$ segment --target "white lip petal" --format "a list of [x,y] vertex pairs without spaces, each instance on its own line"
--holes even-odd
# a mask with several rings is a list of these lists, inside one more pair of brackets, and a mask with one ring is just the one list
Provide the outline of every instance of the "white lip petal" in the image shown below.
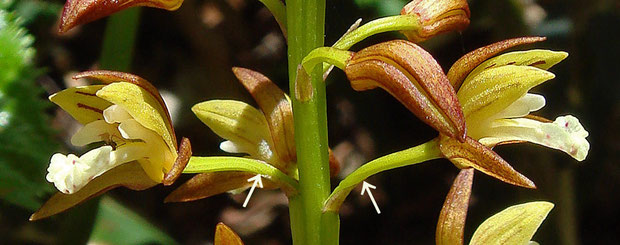
[[53,155],[50,161],[50,164],[46,178],[49,182],[53,182],[58,190],[66,194],[71,194],[76,192],[88,183],[92,179],[115,166],[114,163],[110,163],[110,153],[112,150],[112,146],[102,146],[102,147],[91,150],[79,158],[72,154],[65,156],[59,153]]
[[110,123],[117,123],[128,119],[132,119],[133,118],[125,109],[118,105],[115,104],[110,106],[103,111],[103,115],[106,122]]
[[54,184],[58,190],[66,194],[71,194],[77,192],[93,179],[115,167],[128,162],[145,158],[148,153],[148,146],[142,142],[127,143],[119,147],[115,150],[110,146],[103,146],[92,150],[79,157],[72,154],[66,156],[59,153],[54,154],[51,159],[46,179]]
[[527,93],[522,97],[514,102],[505,109],[492,117],[493,119],[506,118],[513,118],[522,117],[527,115],[531,112],[537,111],[544,107],[546,102],[544,96],[535,94]]
[[502,142],[515,141],[527,141],[563,151],[579,161],[585,160],[590,147],[589,143],[586,139],[588,133],[574,116],[569,115],[558,117],[553,123],[546,123],[526,118],[508,119],[499,119],[493,121],[483,137],[479,140],[483,145],[492,146]]

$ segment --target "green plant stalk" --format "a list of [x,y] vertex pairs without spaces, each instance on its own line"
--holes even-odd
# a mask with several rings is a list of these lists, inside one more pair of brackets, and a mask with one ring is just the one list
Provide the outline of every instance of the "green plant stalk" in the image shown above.
[[[418,17],[414,15],[398,15],[381,18],[371,21],[346,34],[340,38],[337,42],[333,44],[332,48],[343,50],[347,50],[356,44],[373,35],[385,32],[394,31],[403,31],[416,30],[420,28]],[[330,66],[329,64],[323,64],[323,72],[326,72]]]
[[415,30],[419,28],[419,24],[418,17],[414,15],[398,15],[394,16],[386,17],[371,21],[348,33],[335,43],[332,47],[337,49],[348,50],[350,47],[366,38],[379,33],[391,31],[398,31]]
[[310,82],[310,97],[302,102],[295,97],[296,73],[297,69],[305,55],[315,48],[322,46],[324,42],[325,0],[288,0],[286,3],[287,11],[288,44],[289,80],[295,124],[295,139],[297,151],[297,160],[299,172],[299,193],[297,197],[289,199],[289,206],[293,239],[294,245],[307,244],[338,244],[338,225],[337,219],[323,219],[322,207],[330,192],[330,182],[328,156],[327,125],[326,100],[325,87],[322,81],[322,70],[318,67],[309,73],[312,78]]
[[339,210],[341,205],[350,192],[364,180],[373,175],[388,170],[411,165],[442,157],[439,147],[439,140],[436,138],[423,144],[404,150],[380,157],[365,164],[344,178],[334,190],[328,199],[325,204],[324,211],[327,213],[337,213]]
[[102,69],[118,71],[129,71],[131,64],[135,43],[141,8],[130,8],[117,13],[109,17],[107,23],[101,52],[100,63]]

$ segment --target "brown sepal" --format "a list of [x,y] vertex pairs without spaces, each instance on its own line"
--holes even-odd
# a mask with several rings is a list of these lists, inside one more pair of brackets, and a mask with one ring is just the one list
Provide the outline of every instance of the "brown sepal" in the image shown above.
[[109,190],[122,186],[134,190],[143,190],[154,186],[158,184],[152,180],[147,175],[138,162],[134,162],[123,164],[112,169],[97,177],[77,192],[70,194],[58,193],[52,196],[38,211],[31,215],[30,221],[42,219],[64,211],[85,201],[102,194]]
[[439,0],[435,1],[423,0],[413,0],[402,8],[401,15],[410,15],[417,16],[419,21],[419,29],[413,30],[401,31],[411,42],[420,42],[442,33],[453,31],[460,31],[466,29],[470,22],[470,11],[466,0]]
[[294,125],[292,107],[284,92],[268,78],[260,73],[244,68],[234,67],[232,70],[238,79],[254,98],[267,120],[275,147],[279,157],[282,161],[287,163],[296,162],[296,153],[294,137]]
[[159,104],[164,112],[167,125],[169,131],[170,131],[172,140],[175,145],[177,144],[176,138],[169,111],[164,101],[159,92],[151,83],[144,79],[138,76],[133,74],[115,71],[101,70],[96,70],[92,71],[89,71],[78,73],[73,76],[73,79],[89,78],[98,80],[105,84],[108,84],[116,82],[126,82],[134,84],[140,87],[148,92],[152,96],[156,99]]
[[507,183],[528,188],[536,188],[535,184],[526,177],[519,173],[514,169],[503,159],[495,152],[470,137],[466,137],[466,141],[462,143],[450,137],[444,135],[440,135],[440,150],[442,154],[459,168],[467,168],[471,167]]
[[221,222],[217,224],[216,228],[214,241],[214,245],[243,245],[243,243],[239,236],[229,227],[223,223]]
[[246,179],[252,178],[256,174],[233,171],[229,172],[217,172],[201,173],[196,175],[176,189],[165,198],[164,202],[187,202],[205,198],[236,189],[249,187],[253,184]]
[[335,177],[340,171],[340,162],[338,161],[330,148],[328,148],[329,156],[330,178],[331,177]]
[[67,32],[69,30],[78,25],[90,22],[117,12],[130,7],[141,6],[145,6],[170,10],[175,10],[179,8],[183,1],[181,0],[67,0],[64,6],[60,20],[59,31],[61,33]]
[[462,83],[472,70],[486,60],[510,48],[520,45],[528,44],[543,41],[547,38],[544,37],[522,37],[518,38],[509,39],[491,44],[477,49],[468,53],[455,62],[449,70],[447,76],[449,80],[456,90],[458,90]]
[[171,169],[165,174],[162,182],[165,186],[172,185],[178,178],[180,176],[187,165],[192,154],[191,144],[188,138],[183,137],[179,146],[178,151],[178,155]]
[[458,98],[454,89],[438,64],[430,54],[414,43],[402,40],[394,40],[371,46],[360,51],[355,54],[345,68],[345,72],[354,90],[361,91],[381,87],[387,91],[424,122],[442,133],[463,141],[466,134],[465,121]]
[[451,188],[447,195],[439,216],[436,233],[436,245],[462,245],[464,241],[464,228],[469,204],[473,180],[474,172],[474,168],[467,168],[465,169],[461,169],[458,175],[455,179]]

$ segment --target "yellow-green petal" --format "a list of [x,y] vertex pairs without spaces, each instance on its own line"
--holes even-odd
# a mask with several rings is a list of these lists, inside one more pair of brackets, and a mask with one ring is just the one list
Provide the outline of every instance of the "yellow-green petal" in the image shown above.
[[208,126],[218,135],[223,138],[229,140],[222,143],[221,148],[227,152],[238,153],[247,153],[252,156],[261,160],[277,165],[278,161],[277,153],[274,149],[271,135],[267,121],[263,113],[257,109],[243,102],[231,100],[212,100],[193,105],[192,110],[200,120]]
[[171,125],[168,125],[162,115],[166,115],[165,111],[162,108],[157,99],[152,96],[149,92],[137,85],[125,82],[116,82],[105,86],[96,93],[97,96],[121,107],[126,110],[129,114],[143,126],[155,132],[163,138],[174,157],[173,158],[177,157],[175,141],[171,133]]
[[457,94],[464,111],[469,131],[471,125],[475,125],[491,118],[496,114],[504,110],[514,102],[525,95],[531,88],[547,80],[554,78],[554,74],[541,69],[529,66],[523,66],[507,65],[495,68],[489,68],[481,72],[476,76],[467,78],[461,87]]
[[470,77],[474,77],[484,70],[493,67],[497,67],[509,65],[522,66],[531,66],[546,70],[568,57],[568,53],[559,51],[543,50],[535,49],[537,50],[518,51],[506,53],[489,59],[478,66],[467,76]]
[[61,91],[50,96],[49,100],[56,104],[71,115],[75,119],[82,124],[86,124],[96,120],[102,120],[103,118],[102,112],[111,105],[111,103],[96,96],[96,92],[101,89],[105,85],[92,85],[90,86],[84,86],[69,88]]
[[483,222],[476,230],[470,242],[470,245],[516,244],[528,244],[536,231],[547,215],[555,205],[549,202],[540,201],[538,202],[533,202],[512,206],[494,215]]

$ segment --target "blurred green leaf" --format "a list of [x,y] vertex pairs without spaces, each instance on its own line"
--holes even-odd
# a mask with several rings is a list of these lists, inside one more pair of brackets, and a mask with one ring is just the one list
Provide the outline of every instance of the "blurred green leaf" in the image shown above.
[[401,10],[408,1],[406,0],[355,0],[355,2],[360,8],[369,9],[373,10],[380,17],[384,16],[399,15]]
[[20,17],[24,25],[28,25],[34,21],[39,17],[48,17],[45,19],[55,18],[60,13],[63,6],[60,3],[47,1],[35,0],[21,0],[17,1],[11,0],[0,0],[0,7],[7,9],[9,8],[14,11],[16,15]]
[[119,203],[108,197],[102,198],[94,229],[90,239],[89,244],[123,244],[127,245],[138,244],[178,244],[173,239],[143,218],[131,210],[123,206]]
[[42,72],[32,66],[32,60],[36,51],[31,47],[35,39],[21,26],[22,20],[11,13],[0,8],[0,146],[0,186],[0,198],[12,203],[33,211],[39,207],[41,203],[40,197],[51,190],[50,186],[45,180],[45,170],[50,157],[57,148],[58,144],[53,138],[53,132],[49,125],[49,119],[44,111],[49,105],[42,95],[42,90],[35,82],[35,77]]

